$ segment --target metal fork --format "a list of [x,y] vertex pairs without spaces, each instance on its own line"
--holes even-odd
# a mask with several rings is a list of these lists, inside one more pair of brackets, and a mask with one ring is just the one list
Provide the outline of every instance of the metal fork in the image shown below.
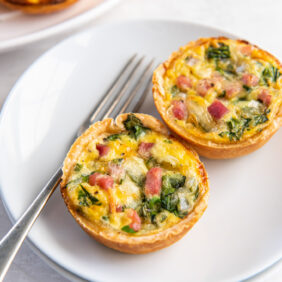
[[[93,123],[97,121],[111,116],[115,116],[130,109],[131,112],[137,112],[149,91],[150,87],[150,76],[154,61],[152,60],[145,67],[135,83],[132,82],[138,75],[142,68],[145,58],[137,59],[137,53],[127,61],[127,62],[113,83],[97,104],[93,111],[77,131],[75,138],[79,136]],[[62,164],[56,171],[35,199],[24,213],[0,242],[0,281],[2,281],[19,249],[32,226],[50,197],[56,188],[58,186],[62,176]]]

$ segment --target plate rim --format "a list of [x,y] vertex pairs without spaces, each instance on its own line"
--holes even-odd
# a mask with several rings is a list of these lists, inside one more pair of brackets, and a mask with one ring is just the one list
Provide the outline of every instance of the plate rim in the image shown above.
[[122,0],[105,0],[97,5],[97,6],[68,19],[68,20],[61,22],[50,27],[45,28],[41,30],[25,35],[11,39],[0,41],[0,53],[3,53],[14,50],[18,48],[47,38],[53,36],[57,35],[61,33],[66,32],[73,28],[78,28],[89,22],[109,10],[120,2]]
[[[28,67],[19,77],[14,84],[6,98],[3,104],[2,108],[0,112],[0,129],[2,121],[10,100],[15,95],[17,86],[26,75],[31,68],[42,59],[42,57],[46,56],[55,49],[66,42],[82,35],[93,31],[94,30],[106,28],[110,28],[117,25],[126,25],[134,23],[154,23],[177,24],[181,24],[191,26],[195,26],[204,28],[211,29],[220,33],[224,33],[231,37],[235,38],[244,39],[243,36],[237,35],[227,30],[225,30],[213,25],[203,24],[196,21],[189,21],[166,19],[159,19],[149,18],[147,19],[135,19],[116,21],[95,26],[90,27],[84,30],[77,33],[71,35],[60,41],[56,44],[44,52],[31,63]],[[51,258],[40,249],[29,237],[27,234],[25,241],[32,251],[37,255],[53,269],[59,273],[64,277],[70,279],[74,279],[77,281],[89,281],[86,277],[81,276],[69,269],[60,264],[56,261]],[[269,270],[281,261],[282,261],[282,257],[278,257],[273,261],[267,264],[256,272],[246,277],[235,276],[236,281],[248,281],[257,278],[268,270]],[[1,177],[0,180],[0,198],[3,204],[6,213],[10,221],[14,226],[16,219],[12,215],[4,198],[3,193],[3,189],[1,183]],[[119,2],[121,0],[104,0],[107,1]],[[1,45],[0,47],[0,54],[1,52]]]

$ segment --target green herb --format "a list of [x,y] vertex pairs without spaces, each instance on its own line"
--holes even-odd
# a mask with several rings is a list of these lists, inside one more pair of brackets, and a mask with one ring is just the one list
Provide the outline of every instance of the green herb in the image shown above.
[[206,52],[206,55],[208,59],[227,59],[231,57],[230,52],[229,46],[224,44],[225,43],[219,43],[219,47],[217,47],[209,46]]
[[223,90],[221,94],[218,95],[218,98],[224,98],[226,95],[226,90]]
[[158,166],[158,163],[156,159],[152,157],[151,156],[148,160],[147,159],[145,163],[148,169],[150,169],[150,168]]
[[122,227],[121,230],[125,232],[133,234],[134,233],[135,233],[137,232],[128,225],[126,225]]
[[79,205],[90,207],[88,206],[92,205],[101,205],[101,204],[97,198],[92,195],[80,184],[81,190],[79,190],[78,195]]
[[160,220],[160,222],[164,222],[167,218],[168,217],[164,214],[162,214]]
[[238,98],[238,101],[247,101],[248,99],[248,95],[241,97]]
[[198,200],[197,199],[199,195],[199,186],[197,186],[197,188],[195,192],[194,199],[194,200]]
[[156,196],[153,196],[148,202],[147,208],[147,212],[150,214],[151,220],[152,223],[156,223],[155,220],[156,216],[161,210],[161,201],[160,197]]
[[267,112],[262,113],[264,114],[254,116],[254,124],[255,126],[261,124],[262,124],[268,121]]
[[[227,65],[226,64],[222,64],[222,61],[219,61],[219,59],[215,59],[216,68],[214,69],[220,73],[225,76],[228,75],[237,75],[237,73],[234,67],[231,63]],[[227,78],[228,80],[228,77]]]
[[141,188],[143,188],[143,187],[145,183],[146,178],[145,175],[134,175],[128,171],[127,170],[127,174],[132,181],[138,186]]
[[179,200],[178,195],[176,193],[172,193],[174,194],[171,194],[164,196],[161,197],[161,206],[165,209],[171,212],[173,212],[177,211],[177,207]]
[[175,216],[176,216],[182,219],[187,215],[188,215],[188,211],[183,211],[175,210],[174,212]]
[[102,218],[104,221],[108,221],[109,219],[109,217],[107,216],[102,216]]
[[272,65],[269,67],[265,68],[262,72],[262,82],[263,80],[264,84],[269,85],[270,82],[276,82],[277,80],[281,74],[277,68]]
[[89,180],[89,176],[95,172],[92,172],[92,173],[85,175],[87,174],[83,174],[79,177],[75,179],[68,182],[66,186],[71,185],[69,184],[73,184],[77,185],[81,183],[88,182]]
[[121,164],[123,160],[123,158],[115,158],[117,159],[113,159],[111,162],[115,164]]
[[175,85],[171,87],[170,91],[173,97],[174,96],[175,96],[180,93],[180,91],[178,87],[176,86],[178,85]]
[[168,144],[172,144],[173,142],[172,141],[168,139],[164,139],[163,142]]
[[251,118],[245,118],[241,117],[240,119],[232,118],[228,121],[226,122],[228,129],[228,131],[226,131],[219,133],[220,138],[221,137],[228,136],[230,141],[239,141],[242,136],[245,130],[250,127],[249,126],[251,121]]
[[186,178],[186,177],[179,173],[174,173],[176,174],[168,175],[164,175],[162,178],[162,186],[169,187],[169,188],[171,187],[177,189],[184,186]]
[[246,91],[246,92],[250,93],[252,90],[252,88],[246,85],[243,85],[243,87]]
[[144,126],[140,119],[139,119],[133,114],[129,114],[127,117],[127,118],[123,123],[127,131],[128,130],[129,132],[131,137],[137,140],[141,135],[145,134],[145,131],[150,129],[145,127]]
[[74,171],[78,172],[82,169],[83,165],[78,163],[77,163],[74,168]]
[[120,139],[121,135],[122,134],[111,134],[113,135],[109,135],[109,136],[105,138],[105,141],[114,141],[118,139]]

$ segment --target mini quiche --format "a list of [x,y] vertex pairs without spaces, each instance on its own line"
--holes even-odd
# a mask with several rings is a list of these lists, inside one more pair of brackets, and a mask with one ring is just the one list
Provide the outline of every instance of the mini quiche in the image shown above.
[[0,4],[1,3],[5,6],[11,9],[15,9],[20,10],[26,13],[37,14],[43,14],[50,13],[65,9],[66,8],[76,2],[78,0],[0,0]]
[[278,130],[282,123],[282,75],[281,65],[278,60],[268,53],[242,40],[234,40],[220,37],[218,38],[203,38],[190,43],[171,55],[169,59],[155,70],[153,77],[153,94],[156,106],[163,119],[170,129],[190,143],[200,155],[216,159],[233,158],[247,154],[259,148],[270,139],[273,134]]
[[70,212],[83,229],[98,241],[111,248],[128,253],[145,253],[154,251],[170,245],[181,238],[198,220],[206,208],[209,188],[207,176],[204,166],[199,160],[197,154],[174,138],[170,137],[166,128],[158,120],[151,116],[142,114],[123,114],[118,116],[116,120],[108,119],[93,124],[82,136],[77,139],[71,148],[64,162],[61,186],[61,193]]

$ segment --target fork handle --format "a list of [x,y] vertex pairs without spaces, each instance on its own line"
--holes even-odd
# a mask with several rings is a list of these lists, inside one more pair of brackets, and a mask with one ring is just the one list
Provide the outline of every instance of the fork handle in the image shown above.
[[58,185],[62,176],[62,171],[61,166],[51,178],[29,207],[0,242],[0,281],[2,281],[19,249],[28,233],[33,224],[45,205],[52,194]]

